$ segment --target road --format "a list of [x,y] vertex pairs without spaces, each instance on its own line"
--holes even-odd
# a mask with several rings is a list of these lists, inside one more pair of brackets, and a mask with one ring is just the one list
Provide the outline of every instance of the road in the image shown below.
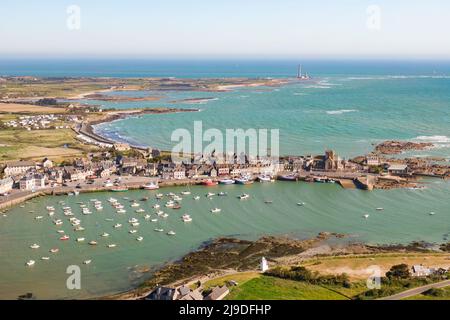
[[402,292],[397,294],[382,298],[378,299],[379,300],[399,300],[414,296],[422,293],[432,288],[442,288],[448,286],[450,286],[450,280],[446,280],[440,282],[423,286],[408,290]]

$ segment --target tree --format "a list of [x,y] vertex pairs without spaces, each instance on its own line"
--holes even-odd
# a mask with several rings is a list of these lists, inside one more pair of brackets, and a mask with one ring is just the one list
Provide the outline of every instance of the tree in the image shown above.
[[398,264],[400,265],[396,265],[392,266],[390,270],[386,273],[386,277],[387,277],[390,279],[407,279],[410,277],[410,273],[409,266],[405,264]]

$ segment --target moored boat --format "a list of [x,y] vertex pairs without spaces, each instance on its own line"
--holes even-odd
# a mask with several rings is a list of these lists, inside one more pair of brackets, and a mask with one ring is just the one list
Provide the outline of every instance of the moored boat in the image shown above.
[[145,184],[140,187],[144,189],[147,190],[154,190],[159,189],[159,185],[153,182],[152,182]]
[[226,185],[230,185],[235,183],[236,182],[232,179],[221,179],[220,181],[219,179],[219,184]]
[[207,186],[214,186],[218,184],[217,182],[216,182],[211,179],[207,179],[203,181],[202,180],[202,185]]

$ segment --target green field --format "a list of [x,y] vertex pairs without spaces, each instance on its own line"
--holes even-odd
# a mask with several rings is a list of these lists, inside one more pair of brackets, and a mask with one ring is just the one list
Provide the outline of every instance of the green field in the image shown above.
[[231,289],[231,293],[225,298],[228,300],[347,300],[348,297],[326,288],[319,286],[297,281],[287,280],[266,276],[262,276],[252,279]]

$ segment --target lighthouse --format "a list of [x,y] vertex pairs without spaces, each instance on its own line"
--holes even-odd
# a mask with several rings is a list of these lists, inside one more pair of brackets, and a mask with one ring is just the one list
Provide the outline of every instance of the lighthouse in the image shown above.
[[261,271],[264,272],[268,270],[269,269],[267,261],[264,256],[263,258],[262,256],[260,267]]

